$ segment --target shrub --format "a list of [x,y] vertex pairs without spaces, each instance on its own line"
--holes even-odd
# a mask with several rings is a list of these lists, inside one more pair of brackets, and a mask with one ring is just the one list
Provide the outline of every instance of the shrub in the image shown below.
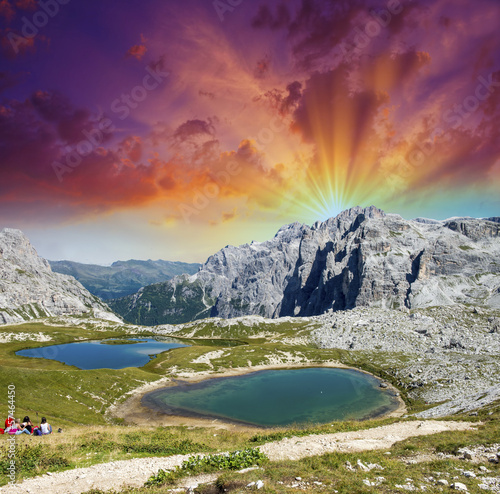
[[184,475],[195,474],[201,472],[208,472],[222,470],[236,470],[256,465],[260,465],[268,460],[267,456],[259,450],[251,448],[241,451],[203,456],[194,456],[184,461],[181,466],[171,471],[159,470],[157,474],[150,477],[144,486],[155,486],[170,482]]
[[[43,470],[56,467],[66,467],[70,465],[70,462],[65,458],[57,454],[50,454],[45,452],[43,447],[41,444],[35,445],[26,444],[17,446],[15,458],[16,460],[16,473],[27,472],[31,472],[36,469]],[[7,474],[10,461],[7,456],[2,454],[0,461],[0,473]]]

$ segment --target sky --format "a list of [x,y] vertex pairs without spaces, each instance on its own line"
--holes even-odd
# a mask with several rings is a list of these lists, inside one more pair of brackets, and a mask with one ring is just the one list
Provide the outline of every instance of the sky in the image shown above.
[[104,264],[120,259],[160,259],[201,262],[222,247],[270,239],[282,225],[297,221],[308,224],[329,218],[350,207],[372,205],[407,218],[487,217],[500,215],[500,3],[496,0],[163,0],[0,0],[0,227],[23,229],[43,257]]

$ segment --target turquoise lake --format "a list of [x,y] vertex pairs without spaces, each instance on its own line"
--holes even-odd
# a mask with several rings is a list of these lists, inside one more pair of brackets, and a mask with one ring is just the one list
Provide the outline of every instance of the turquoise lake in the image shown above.
[[171,349],[190,346],[169,338],[154,338],[126,338],[126,340],[134,343],[118,344],[113,344],[113,340],[84,341],[22,350],[18,351],[16,355],[28,357],[51,359],[86,370],[103,368],[118,369],[129,367],[140,367],[148,363],[150,359],[160,353]]
[[240,376],[211,379],[195,384],[180,383],[176,386],[158,390],[145,395],[142,400],[143,405],[166,414],[190,417],[212,418],[258,426],[269,427],[332,422],[336,420],[365,419],[385,414],[398,408],[399,402],[392,391],[379,388],[380,381],[370,375],[351,369],[327,368],[307,368],[299,369],[260,371]]

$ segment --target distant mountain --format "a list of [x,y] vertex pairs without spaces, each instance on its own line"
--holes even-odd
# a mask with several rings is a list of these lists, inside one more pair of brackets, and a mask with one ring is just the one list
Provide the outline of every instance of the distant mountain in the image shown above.
[[110,306],[127,321],[140,324],[181,323],[210,316],[231,317],[254,314],[268,317],[317,315],[330,310],[342,310],[362,306],[394,308],[411,308],[438,305],[468,304],[500,307],[500,225],[497,218],[482,219],[458,218],[441,221],[425,219],[406,220],[397,215],[386,213],[372,206],[364,209],[357,207],[345,211],[334,218],[308,226],[296,223],[282,227],[273,239],[262,243],[245,244],[239,247],[228,246],[209,258],[196,275],[178,277],[166,282],[145,287],[133,295],[110,302]]
[[7,228],[0,231],[0,324],[5,324],[26,321],[37,318],[64,315],[91,315],[98,318],[121,322],[101,300],[87,291],[81,284],[72,277],[52,272],[49,263],[38,255],[26,236],[21,231]]
[[104,300],[122,297],[136,292],[144,286],[168,280],[178,275],[196,273],[201,265],[194,263],[173,262],[160,260],[152,261],[128,260],[130,261],[118,261],[109,266],[102,266],[90,264],[85,264],[69,261],[49,261],[53,271],[64,274],[71,275],[93,294]]

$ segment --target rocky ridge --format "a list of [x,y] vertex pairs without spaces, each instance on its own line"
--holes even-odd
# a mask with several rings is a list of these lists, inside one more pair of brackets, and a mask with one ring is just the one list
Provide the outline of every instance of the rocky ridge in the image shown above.
[[29,320],[62,315],[88,315],[97,318],[120,322],[119,318],[102,302],[98,298],[91,294],[77,281],[73,277],[52,272],[49,263],[38,255],[26,236],[19,230],[5,228],[0,233],[0,324],[10,324]]
[[311,334],[312,341],[321,348],[337,348],[353,351],[376,363],[390,375],[399,388],[407,389],[410,397],[419,399],[428,403],[445,403],[416,414],[421,418],[438,417],[469,412],[488,406],[500,400],[500,386],[497,381],[500,370],[500,311],[458,307],[437,307],[423,310],[399,311],[375,308],[359,308],[349,311],[325,314],[312,319],[319,325]]
[[181,323],[211,316],[227,318],[251,315],[273,318],[285,316],[310,316],[358,307],[415,308],[440,305],[470,304],[500,308],[500,223],[498,218],[481,219],[457,218],[441,221],[424,219],[408,220],[394,214],[387,214],[373,206],[368,208],[354,207],[324,222],[318,222],[311,227],[297,223],[283,226],[272,240],[261,243],[253,242],[239,247],[227,246],[209,258],[196,275],[176,277],[169,281],[143,288],[136,294],[111,302],[110,306],[129,322],[143,324]]

